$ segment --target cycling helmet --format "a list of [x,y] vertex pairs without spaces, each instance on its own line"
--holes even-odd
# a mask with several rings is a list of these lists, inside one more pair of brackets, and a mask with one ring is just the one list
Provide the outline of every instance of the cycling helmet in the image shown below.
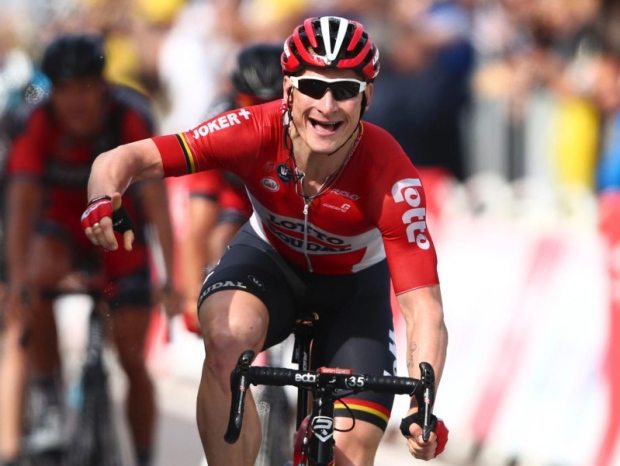
[[254,44],[246,47],[239,52],[234,70],[231,77],[235,90],[239,93],[253,97],[261,101],[268,101],[277,99],[282,97],[283,89],[282,70],[280,62],[280,56],[282,52],[282,47],[278,45],[268,44]]
[[307,67],[350,69],[355,71],[368,82],[372,82],[379,73],[379,52],[371,37],[358,22],[339,17],[328,16],[305,19],[304,24],[297,27],[293,33],[284,43],[284,50],[281,56],[281,65],[285,74],[293,74]]
[[102,76],[105,60],[105,56],[102,37],[95,35],[91,35],[81,34],[79,35],[64,35],[55,39],[49,44],[44,53],[41,66],[42,71],[53,82],[64,79],[86,76]]

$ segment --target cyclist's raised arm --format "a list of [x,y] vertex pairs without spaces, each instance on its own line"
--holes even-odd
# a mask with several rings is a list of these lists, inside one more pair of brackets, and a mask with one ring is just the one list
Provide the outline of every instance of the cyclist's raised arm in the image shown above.
[[[159,150],[151,138],[138,141],[123,145],[99,155],[93,164],[88,184],[88,195],[89,205],[82,217],[82,222],[86,236],[95,244],[111,250],[118,249],[118,244],[114,234],[112,218],[112,212],[121,209],[121,196],[132,182],[150,179],[160,179],[165,175],[162,160]],[[130,250],[133,239],[132,225],[130,219],[120,219],[128,225],[124,234],[125,249]]]
[[149,179],[161,179],[164,175],[162,159],[159,150],[151,138],[142,140],[123,145],[99,155],[93,164],[88,185],[88,200],[104,195],[111,196],[115,193],[123,194],[130,184],[134,182]]

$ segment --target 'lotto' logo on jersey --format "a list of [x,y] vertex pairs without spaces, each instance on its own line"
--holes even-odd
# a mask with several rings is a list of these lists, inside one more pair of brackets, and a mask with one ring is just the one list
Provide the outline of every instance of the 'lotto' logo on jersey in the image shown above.
[[399,181],[392,186],[392,195],[396,203],[406,202],[412,208],[408,210],[403,214],[402,219],[403,223],[407,225],[406,229],[408,241],[414,243],[423,250],[430,248],[430,242],[424,233],[426,230],[426,224],[425,220],[426,208],[420,207],[421,197],[417,188],[422,186],[420,179],[407,178]]
[[241,109],[236,112],[228,113],[205,123],[193,131],[193,136],[195,140],[214,132],[242,123],[245,121],[250,119],[251,113],[245,109]]

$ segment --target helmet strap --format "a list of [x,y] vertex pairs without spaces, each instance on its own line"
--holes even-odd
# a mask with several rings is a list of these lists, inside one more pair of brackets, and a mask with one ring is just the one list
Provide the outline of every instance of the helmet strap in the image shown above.
[[361,118],[360,119],[348,138],[336,149],[333,151],[327,154],[328,157],[331,156],[337,152],[345,145],[346,145],[356,132],[360,126],[360,122]]

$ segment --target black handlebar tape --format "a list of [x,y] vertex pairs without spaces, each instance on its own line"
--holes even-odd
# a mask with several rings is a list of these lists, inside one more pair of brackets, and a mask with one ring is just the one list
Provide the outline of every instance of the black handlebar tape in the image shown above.
[[365,389],[377,392],[381,392],[397,394],[407,394],[411,396],[417,391],[420,385],[420,381],[411,378],[388,376],[381,376],[367,375],[365,378]]
[[227,429],[224,438],[227,443],[231,444],[236,442],[239,438],[243,421],[243,417],[245,401],[245,396],[250,384],[248,376],[250,365],[254,357],[254,351],[248,350],[242,353],[235,368],[232,372],[230,378],[231,390],[232,394],[229,421]]
[[257,366],[250,369],[250,379],[252,384],[259,385],[282,386],[295,384],[295,374],[299,372],[299,371],[292,369],[268,367],[266,366]]

